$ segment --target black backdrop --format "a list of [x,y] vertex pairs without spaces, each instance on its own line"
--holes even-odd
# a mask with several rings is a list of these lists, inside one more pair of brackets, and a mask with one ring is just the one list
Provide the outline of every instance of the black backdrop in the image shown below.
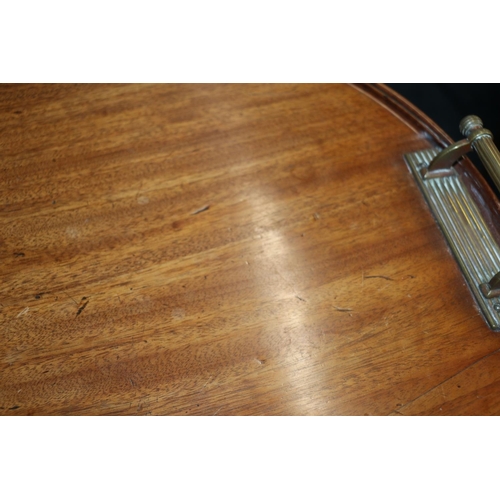
[[[459,122],[464,117],[471,114],[477,115],[482,119],[484,127],[490,130],[493,134],[495,143],[500,150],[500,84],[387,84],[415,105],[436,123],[455,141],[463,139],[459,131]],[[486,179],[500,200],[500,192],[490,179],[475,152],[471,152],[468,156]]]
[[500,146],[500,84],[387,84],[392,88],[413,103],[435,122],[456,141],[463,138],[460,133],[458,127],[460,120],[467,115],[474,114],[481,118],[485,127],[492,131],[496,145]]

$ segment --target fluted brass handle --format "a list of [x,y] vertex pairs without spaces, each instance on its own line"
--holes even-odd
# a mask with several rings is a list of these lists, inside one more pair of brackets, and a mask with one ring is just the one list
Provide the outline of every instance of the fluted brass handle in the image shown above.
[[448,176],[455,174],[451,166],[462,157],[473,149],[476,151],[491,178],[500,192],[500,153],[494,143],[492,132],[484,128],[480,118],[473,115],[463,118],[459,125],[461,133],[467,138],[451,145],[439,153],[434,159],[429,166],[422,174],[425,179]]
[[500,153],[495,145],[493,141],[493,136],[491,132],[483,127],[483,123],[479,117],[471,115],[464,118],[460,123],[460,131],[467,139],[480,158],[497,188],[500,190]]
[[[476,151],[496,187],[500,192],[500,153],[494,143],[492,132],[484,128],[481,119],[473,114],[462,119],[459,126],[461,132],[466,138],[451,145],[438,153],[428,165],[420,169],[420,176],[424,183],[433,179],[452,177],[457,174],[453,166],[458,160],[473,149]],[[492,277],[491,273],[486,280],[479,284],[479,288],[484,298],[489,299],[500,297],[500,273],[497,266],[497,272]],[[500,303],[496,303],[494,307],[496,312],[500,313]],[[481,258],[476,263],[481,267]],[[472,247],[474,253],[475,249],[474,243]]]

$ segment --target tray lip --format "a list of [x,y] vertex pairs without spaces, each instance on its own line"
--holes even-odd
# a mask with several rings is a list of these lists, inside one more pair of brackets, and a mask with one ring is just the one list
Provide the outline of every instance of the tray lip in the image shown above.
[[350,85],[365,94],[387,109],[401,121],[416,132],[422,134],[436,146],[441,148],[445,148],[454,142],[451,137],[421,110],[397,92],[385,84],[379,83],[354,83]]

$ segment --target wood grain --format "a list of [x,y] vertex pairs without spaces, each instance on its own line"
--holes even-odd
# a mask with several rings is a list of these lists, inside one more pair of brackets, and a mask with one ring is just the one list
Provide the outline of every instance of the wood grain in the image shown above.
[[328,85],[6,85],[0,87],[0,128],[2,215],[0,234],[0,412],[5,415],[341,415],[434,414],[440,389],[470,372],[470,394],[482,394],[482,405],[454,395],[445,413],[499,413],[500,398],[494,386],[500,372],[494,365],[500,337],[487,328],[439,231],[403,161],[403,153],[429,147],[433,141],[379,97],[388,89]]
[[500,414],[500,399],[496,396],[500,390],[500,378],[498,368],[500,360],[500,351],[495,351],[443,382],[428,392],[401,408],[399,412],[403,414],[420,415],[496,415]]

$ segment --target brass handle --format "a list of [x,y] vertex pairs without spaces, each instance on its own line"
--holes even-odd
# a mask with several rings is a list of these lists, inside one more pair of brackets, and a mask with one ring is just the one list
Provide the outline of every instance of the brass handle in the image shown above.
[[[480,117],[471,115],[464,118],[460,123],[460,132],[465,136],[472,147],[477,153],[491,178],[499,191],[500,189],[500,153],[494,143],[492,132],[484,128]],[[491,298],[500,296],[500,272],[493,276],[489,282],[480,285],[480,290],[486,298]]]
[[483,124],[480,118],[473,115],[471,115],[464,118],[460,123],[460,131],[467,139],[480,158],[497,188],[500,190],[500,153],[494,143],[492,133],[488,130],[483,128]]
[[[500,153],[494,143],[492,132],[484,128],[480,118],[473,115],[469,115],[462,119],[459,126],[461,132],[466,138],[449,146],[437,154],[427,168],[422,168],[420,172],[423,181],[456,175],[456,171],[452,167],[455,162],[473,149],[476,151],[491,178],[500,192]],[[486,283],[480,283],[479,288],[486,299],[491,299],[500,296],[500,272],[498,272]],[[498,312],[500,312],[500,303],[494,307],[499,307]]]
[[463,156],[474,149],[477,153],[498,190],[500,191],[500,153],[495,145],[493,141],[493,134],[488,130],[483,128],[483,124],[480,118],[474,115],[470,115],[461,120],[459,127],[461,133],[467,138],[451,145],[443,150],[436,156],[427,169],[423,170],[422,174],[425,179],[429,179],[439,177],[443,177],[455,174],[451,166]]

